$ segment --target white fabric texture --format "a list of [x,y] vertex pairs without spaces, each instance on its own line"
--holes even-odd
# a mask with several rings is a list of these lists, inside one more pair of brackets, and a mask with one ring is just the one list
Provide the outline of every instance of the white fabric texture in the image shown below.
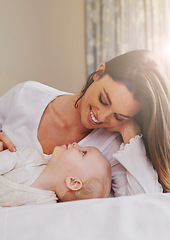
[[156,172],[147,158],[145,148],[142,140],[142,136],[136,136],[135,138],[131,139],[129,144],[124,145],[122,142],[120,149],[117,153],[113,154],[113,159],[111,160],[111,164],[114,170],[112,174],[113,181],[112,186],[115,192],[114,197],[122,196],[131,195],[142,193],[162,192],[163,190],[161,184],[158,183],[158,176]]
[[30,187],[33,182],[37,179],[46,166],[47,162],[44,158],[42,154],[32,148],[21,147],[17,148],[17,152],[12,153],[8,150],[3,150],[5,151],[0,152],[0,206],[6,207],[9,206],[18,206],[26,204],[33,204],[50,203],[55,202],[56,204],[57,199],[56,195],[53,191],[49,191]]
[[[144,148],[141,149],[142,140],[137,138],[124,149],[119,149],[121,142],[120,134],[107,132],[106,129],[94,129],[92,132],[79,142],[79,146],[93,146],[98,148],[108,159],[111,163],[112,167],[112,176],[113,182],[112,186],[116,196],[120,196],[148,192],[158,192],[162,191],[157,179],[157,176],[152,167],[146,158]],[[24,146],[35,147],[41,152],[43,151],[37,137],[38,127],[43,113],[48,104],[59,95],[68,94],[37,82],[29,81],[17,85],[0,98],[0,129],[13,141],[16,146]],[[146,173],[149,178],[141,178],[141,168],[144,177]],[[45,155],[47,160],[51,156]]]
[[112,240],[110,239],[119,240],[169,240],[170,232],[170,193],[155,193],[153,194],[142,194],[115,198],[103,199],[85,200],[70,202],[56,204],[52,204],[32,206],[27,206],[7,208],[0,208],[0,235],[2,240],[54,240]]

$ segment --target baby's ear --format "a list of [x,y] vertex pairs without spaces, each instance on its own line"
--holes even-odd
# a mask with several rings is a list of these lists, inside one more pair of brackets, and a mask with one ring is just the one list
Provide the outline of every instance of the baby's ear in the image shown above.
[[77,191],[81,189],[82,187],[82,182],[79,178],[75,177],[69,177],[71,176],[67,177],[66,178],[66,185],[70,190]]

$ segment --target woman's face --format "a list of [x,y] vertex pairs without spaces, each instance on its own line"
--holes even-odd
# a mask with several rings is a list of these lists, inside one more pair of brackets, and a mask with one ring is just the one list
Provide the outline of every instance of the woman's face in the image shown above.
[[80,102],[80,107],[81,119],[82,123],[85,127],[89,129],[105,127],[104,128],[114,127],[118,127],[126,122],[136,114],[139,110],[139,103],[134,99],[132,94],[123,83],[117,82],[112,79],[109,75],[105,75],[99,79],[94,78],[94,81],[87,90],[85,94],[82,98]]

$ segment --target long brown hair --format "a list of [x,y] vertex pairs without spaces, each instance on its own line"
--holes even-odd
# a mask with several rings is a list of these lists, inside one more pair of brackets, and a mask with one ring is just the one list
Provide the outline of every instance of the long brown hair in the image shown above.
[[[169,83],[167,77],[163,68],[154,58],[152,53],[147,50],[135,50],[116,57],[107,62],[106,63],[106,68],[104,74],[107,74],[116,81],[123,82],[132,93],[135,99],[139,102],[141,109],[139,113],[134,118],[137,123],[140,127],[148,158],[157,172],[159,180],[165,192],[170,190],[170,92]],[[83,96],[87,89],[93,82],[93,73],[92,73],[82,91]]]

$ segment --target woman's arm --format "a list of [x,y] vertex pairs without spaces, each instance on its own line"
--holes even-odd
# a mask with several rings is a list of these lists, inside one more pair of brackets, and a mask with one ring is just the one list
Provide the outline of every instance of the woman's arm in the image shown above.
[[119,129],[115,129],[111,128],[107,130],[112,131],[116,131],[120,132],[123,140],[123,142],[118,152],[113,155],[112,170],[112,176],[113,182],[112,187],[115,193],[114,195],[117,196],[132,195],[141,193],[162,192],[163,190],[161,186],[158,181],[158,176],[151,163],[147,158],[144,144],[142,140],[142,137],[140,133],[140,128],[132,119],[119,126]]
[[0,98],[0,151],[1,151],[7,148],[12,152],[16,151],[16,148],[14,144],[9,138],[3,131],[3,126],[7,118],[11,113],[13,109],[13,106],[17,98],[18,93],[21,88],[21,84],[19,84],[17,85],[11,89],[6,93],[2,96]]
[[161,185],[158,181],[158,176],[152,165],[148,159],[147,160],[145,148],[142,140],[142,136],[136,136],[135,138],[131,139],[129,144],[124,145],[123,142],[119,151],[113,155],[112,170],[112,178],[113,182],[112,187],[115,193],[114,194],[115,197],[128,195],[132,195],[136,194],[145,193],[162,192],[163,190]]

